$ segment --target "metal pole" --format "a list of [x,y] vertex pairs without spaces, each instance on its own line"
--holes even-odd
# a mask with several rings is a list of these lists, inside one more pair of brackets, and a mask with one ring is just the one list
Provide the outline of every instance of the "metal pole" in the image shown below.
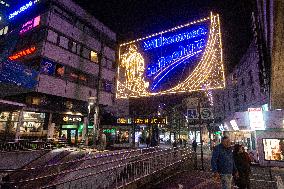
[[100,52],[98,58],[99,69],[98,74],[96,90],[96,97],[95,108],[94,121],[94,125],[93,132],[94,130],[93,138],[93,142],[95,146],[96,144],[96,140],[98,135],[99,125],[99,118],[100,112],[99,108],[100,98],[99,100],[100,94],[101,83],[102,69],[102,61],[104,49],[104,44],[102,36],[100,39],[101,41],[101,47]]
[[200,136],[201,152],[201,170],[204,170],[203,154],[203,147],[202,132],[202,128],[201,126],[202,122],[200,109],[202,108],[200,106],[201,102],[201,92],[199,95],[198,104],[199,120],[199,124]]

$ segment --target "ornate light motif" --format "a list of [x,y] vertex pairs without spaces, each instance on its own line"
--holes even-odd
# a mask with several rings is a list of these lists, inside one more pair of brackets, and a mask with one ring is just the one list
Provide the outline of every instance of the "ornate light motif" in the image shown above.
[[[214,15],[211,13],[210,17],[206,18],[183,25],[158,33],[126,43],[120,45],[119,52],[119,60],[116,98],[121,98],[138,97],[156,95],[204,90],[204,85],[209,92],[211,89],[225,88],[225,82],[220,25],[219,14]],[[178,75],[179,71],[177,68],[184,65],[182,74],[186,75],[177,81],[176,76],[168,76],[172,73]],[[197,63],[193,65],[192,60],[193,58]],[[205,24],[209,22],[207,31]],[[185,67],[189,71],[184,74]],[[173,81],[172,85],[169,84]],[[160,53],[162,55],[156,55]]]

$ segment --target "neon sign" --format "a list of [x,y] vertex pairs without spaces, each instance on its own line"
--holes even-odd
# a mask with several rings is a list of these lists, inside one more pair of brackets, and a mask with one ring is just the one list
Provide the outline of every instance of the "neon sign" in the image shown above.
[[143,46],[145,50],[150,50],[154,48],[157,48],[162,46],[169,45],[173,43],[177,43],[182,41],[194,38],[207,34],[207,30],[205,28],[201,27],[196,30],[195,30],[188,32],[189,31],[180,34],[176,34],[167,38],[163,37],[158,37],[160,38],[153,39],[146,41],[145,41]]
[[222,57],[222,49],[220,25],[219,15],[214,15],[211,13],[210,17],[191,22],[177,27],[123,44],[119,45],[119,59],[117,83],[117,90],[116,97],[121,98],[138,97],[176,93],[203,90],[209,90],[221,88],[225,87],[224,67]]
[[27,49],[24,49],[24,50],[14,53],[13,55],[9,56],[9,60],[15,60],[28,55],[31,54],[32,54],[36,51],[36,47],[34,46],[31,47]]
[[26,32],[39,25],[40,23],[40,16],[35,17],[34,19],[30,20],[24,24],[23,23],[22,27],[20,31],[20,34],[22,34]]
[[9,15],[9,19],[11,19],[23,12],[30,8],[31,7],[35,4],[39,2],[41,0],[32,0],[34,1],[29,1],[29,2],[22,6],[17,10],[10,14]]

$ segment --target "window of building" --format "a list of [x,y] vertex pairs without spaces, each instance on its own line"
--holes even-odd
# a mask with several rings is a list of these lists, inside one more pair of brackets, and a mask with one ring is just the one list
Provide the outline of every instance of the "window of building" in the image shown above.
[[71,40],[69,40],[68,45],[68,49],[73,52],[76,53],[77,49],[77,43]]
[[90,55],[91,59],[92,62],[98,63],[98,56],[97,52],[93,51],[92,50]]
[[81,56],[82,56],[82,49],[83,49],[81,44],[77,44],[77,54]]
[[75,26],[76,27],[81,30],[83,31],[84,28],[84,24],[79,20],[77,20]]
[[85,58],[90,59],[90,50],[84,47],[82,47],[82,56]]
[[58,34],[55,32],[51,30],[48,30],[47,40],[51,42],[56,44],[57,42]]
[[237,75],[234,73],[232,76],[232,84],[235,84],[233,85],[237,84]]
[[107,81],[105,81],[104,84],[104,91],[111,93],[112,91],[112,86],[113,86],[111,82]]
[[255,93],[254,88],[252,88],[251,93],[252,98],[256,97],[255,96]]
[[66,37],[60,36],[60,39],[59,46],[64,47],[62,48],[68,49],[68,43],[69,41]]
[[247,97],[245,93],[244,95],[244,102],[248,101],[247,100]]
[[0,36],[3,35],[7,34],[8,32],[8,26],[5,27],[0,30]]
[[65,73],[65,67],[63,65],[57,64],[56,67],[55,71],[55,75],[59,77],[63,77]]
[[250,84],[253,83],[253,79],[252,72],[251,69],[248,73],[249,81]]
[[241,81],[241,85],[244,86],[245,85],[244,78],[242,78]]
[[103,58],[101,62],[101,66],[103,67],[107,67],[107,59],[105,58]]

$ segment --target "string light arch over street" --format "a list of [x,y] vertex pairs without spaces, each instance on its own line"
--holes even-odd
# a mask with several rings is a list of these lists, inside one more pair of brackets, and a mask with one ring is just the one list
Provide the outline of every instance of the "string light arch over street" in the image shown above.
[[119,45],[119,60],[117,80],[117,89],[116,98],[136,98],[148,96],[204,90],[209,90],[223,88],[225,87],[225,81],[223,60],[221,35],[219,15],[211,13],[210,17],[191,22],[180,26],[123,44]]

